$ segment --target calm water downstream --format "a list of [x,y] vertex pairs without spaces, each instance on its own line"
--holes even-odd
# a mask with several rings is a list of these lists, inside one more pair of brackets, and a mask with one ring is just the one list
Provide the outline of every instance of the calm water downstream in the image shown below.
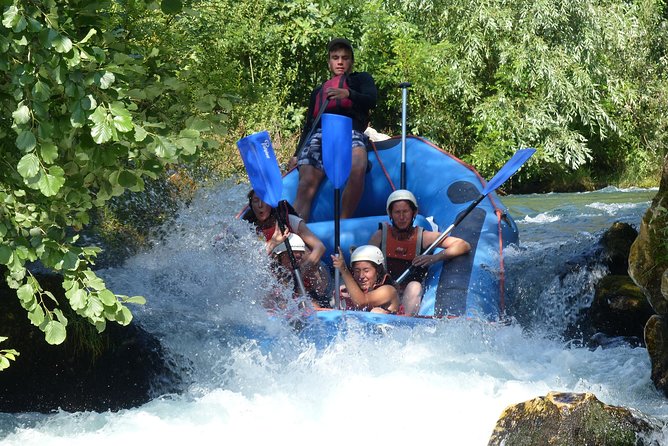
[[[504,327],[473,321],[444,321],[435,327],[391,331],[387,336],[376,337],[354,332],[321,350],[300,339],[284,324],[268,321],[257,302],[271,285],[259,244],[233,216],[243,202],[247,186],[228,184],[203,192],[168,231],[169,236],[150,251],[130,259],[123,267],[103,271],[102,276],[117,293],[146,295],[148,304],[134,311],[141,324],[162,339],[186,383],[185,393],[159,396],[140,408],[111,413],[0,414],[0,444],[4,445],[221,444],[247,444],[338,445],[350,443],[485,445],[504,407],[552,391],[593,392],[606,404],[629,406],[668,422],[668,400],[653,388],[646,349],[621,344],[605,349],[578,348],[558,335],[592,297],[593,285],[605,272],[601,266],[567,270],[566,262],[591,250],[603,231],[618,219],[636,226],[656,191],[607,189],[591,193],[507,196],[502,199],[520,228],[521,245],[506,250],[507,287],[515,323]],[[239,326],[249,326],[280,340],[268,347],[257,339],[237,335]]]

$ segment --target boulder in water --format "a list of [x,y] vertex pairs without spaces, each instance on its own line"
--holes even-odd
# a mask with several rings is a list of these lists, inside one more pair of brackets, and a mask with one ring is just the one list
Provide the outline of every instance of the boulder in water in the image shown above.
[[594,299],[589,309],[589,316],[593,327],[595,331],[604,333],[608,336],[621,336],[642,338],[645,324],[654,313],[643,293],[627,275],[610,275],[602,278],[596,285]]
[[[46,413],[60,409],[68,411],[101,411],[125,409],[138,406],[161,394],[179,391],[182,384],[166,357],[159,340],[133,322],[125,327],[109,322],[105,331],[98,335],[94,327],[73,314],[69,315],[68,336],[62,345],[48,345],[41,331],[30,323],[14,291],[3,284],[0,288],[0,334],[9,338],[2,347],[17,349],[20,354],[7,370],[0,371],[0,412],[41,412]],[[40,285],[52,292],[60,299],[64,299],[60,284],[62,278],[55,276],[39,277]]]
[[596,446],[611,445],[622,446],[653,445],[658,443],[642,439],[661,429],[659,425],[626,408],[604,404],[591,393],[571,393],[551,392],[545,396],[510,406],[503,411],[487,446],[531,446],[540,445],[563,446],[583,445]]

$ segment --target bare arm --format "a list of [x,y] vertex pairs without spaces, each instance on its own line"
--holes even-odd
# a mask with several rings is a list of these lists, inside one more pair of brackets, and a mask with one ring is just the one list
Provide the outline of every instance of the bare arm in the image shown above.
[[306,255],[302,261],[302,265],[307,266],[311,266],[318,265],[322,256],[325,252],[326,248],[320,239],[311,231],[303,220],[299,224],[297,231],[297,233],[304,241],[311,251],[307,257]]
[[380,248],[381,243],[382,239],[382,232],[379,228],[371,237],[368,242],[369,246],[370,245],[376,246]]
[[[437,262],[447,260],[470,252],[471,248],[470,244],[464,240],[460,238],[447,236],[438,246],[444,249],[437,254],[416,256],[413,261],[413,265],[427,267]],[[430,231],[423,231],[423,248],[430,246],[440,235],[438,232]]]

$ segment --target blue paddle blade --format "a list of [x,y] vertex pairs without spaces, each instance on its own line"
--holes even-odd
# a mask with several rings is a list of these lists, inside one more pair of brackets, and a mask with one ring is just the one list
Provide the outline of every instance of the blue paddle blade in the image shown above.
[[482,193],[482,195],[486,195],[496,189],[502,184],[520,168],[536,151],[536,149],[530,148],[524,148],[526,149],[521,149],[516,152],[487,184]]
[[266,203],[272,207],[277,207],[282,191],[282,178],[272,145],[270,137],[267,131],[262,131],[243,138],[237,141],[237,145],[252,186],[258,196]]
[[335,189],[339,189],[345,183],[349,176],[352,164],[352,119],[345,116],[335,114],[323,113],[322,118],[322,152],[324,169],[328,178],[333,184]]

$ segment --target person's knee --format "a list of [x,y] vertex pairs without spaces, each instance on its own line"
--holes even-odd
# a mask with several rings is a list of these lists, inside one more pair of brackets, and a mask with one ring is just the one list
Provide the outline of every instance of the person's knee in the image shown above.
[[358,178],[362,177],[366,174],[367,162],[367,157],[366,152],[355,148],[353,152],[352,164],[351,169],[351,176]]
[[323,177],[322,173],[317,169],[311,166],[304,165],[300,167],[299,172],[299,182],[298,187],[307,189],[316,188],[319,184]]

